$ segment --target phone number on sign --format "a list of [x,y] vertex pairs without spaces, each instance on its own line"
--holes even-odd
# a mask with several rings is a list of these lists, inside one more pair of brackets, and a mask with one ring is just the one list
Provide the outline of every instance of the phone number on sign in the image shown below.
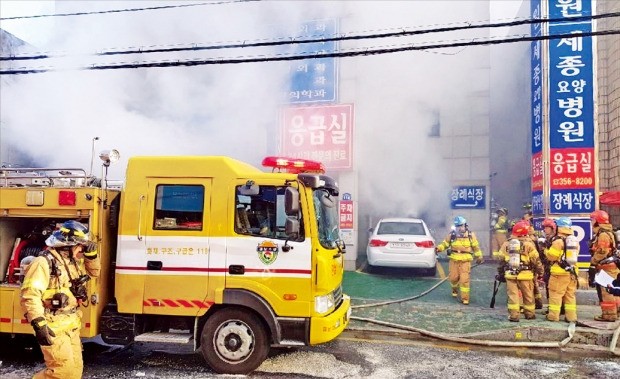
[[552,179],[552,185],[556,186],[565,185],[592,185],[593,183],[593,178],[588,177],[568,178],[565,177],[563,178]]

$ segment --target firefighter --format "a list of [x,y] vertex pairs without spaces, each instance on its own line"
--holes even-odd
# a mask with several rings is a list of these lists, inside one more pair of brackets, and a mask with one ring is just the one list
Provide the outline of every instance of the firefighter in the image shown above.
[[514,322],[519,322],[520,314],[520,305],[519,292],[521,292],[523,301],[523,312],[526,319],[535,319],[535,305],[534,284],[537,276],[542,275],[544,271],[537,249],[528,234],[530,226],[529,222],[522,220],[514,224],[510,239],[505,242],[500,249],[503,259],[500,264],[500,270],[504,270],[504,276],[506,280],[506,285],[508,301],[507,307],[509,315],[509,321]]
[[568,322],[577,322],[576,292],[578,285],[578,280],[575,267],[579,250],[579,244],[573,232],[571,219],[566,217],[561,217],[556,220],[557,232],[556,236],[552,238],[551,244],[547,251],[546,257],[550,266],[550,277],[548,286],[549,290],[549,310],[547,316],[547,320],[552,321],[559,321],[560,312],[563,302],[565,310],[565,320]]
[[[615,253],[615,248],[616,244],[612,226],[610,222],[608,213],[602,210],[595,210],[590,216],[594,236],[590,243],[590,250],[591,258],[588,278],[590,287],[595,287],[594,278],[597,272],[603,270],[613,278],[617,277],[620,271],[614,261],[605,262],[605,258],[611,258]],[[618,307],[620,307],[620,302],[617,302],[613,295],[603,290],[599,284],[596,284],[597,291],[600,297],[600,303],[602,314],[593,318],[598,321],[615,322],[618,318]]]
[[[551,246],[551,243],[557,234],[557,228],[556,223],[553,219],[549,218],[545,218],[542,223],[543,233],[543,237],[539,238],[538,245],[538,249],[541,261],[543,265],[544,269],[544,273],[542,277],[542,281],[544,284],[547,299],[549,299],[549,290],[550,268],[551,267],[549,262],[546,258],[548,248]],[[564,315],[565,311],[562,303],[560,314]],[[543,313],[547,314],[548,310]]]
[[492,231],[491,245],[492,255],[494,259],[500,259],[499,249],[507,239],[508,227],[508,217],[507,219],[508,211],[506,208],[499,208],[497,212],[498,216],[497,220],[493,226]]
[[[80,338],[81,320],[82,313],[78,306],[83,302],[89,302],[85,284],[91,276],[98,277],[101,269],[95,243],[89,240],[89,229],[82,223],[73,220],[64,222],[60,228],[52,233],[45,242],[48,248],[32,261],[27,269],[21,289],[21,306],[27,319],[33,327],[37,340],[41,347],[46,368],[35,374],[33,378],[56,378],[60,379],[81,378],[83,369],[82,347]],[[82,258],[88,275],[84,274],[80,267]]]
[[[543,305],[542,300],[542,295],[539,282],[542,281],[542,275],[545,271],[543,269],[543,273],[533,276],[533,285],[534,293],[535,309],[542,309]],[[534,246],[538,254],[540,255],[539,240],[539,235],[529,220],[523,220],[528,223],[528,237]],[[513,229],[514,232],[514,226]]]
[[442,242],[436,248],[436,252],[440,252],[446,250],[450,260],[449,265],[449,278],[452,288],[452,296],[457,298],[460,288],[460,295],[462,303],[466,305],[470,303],[470,280],[471,262],[474,257],[479,265],[483,262],[482,252],[479,247],[479,243],[474,233],[469,231],[466,219],[460,215],[454,218],[454,228]]

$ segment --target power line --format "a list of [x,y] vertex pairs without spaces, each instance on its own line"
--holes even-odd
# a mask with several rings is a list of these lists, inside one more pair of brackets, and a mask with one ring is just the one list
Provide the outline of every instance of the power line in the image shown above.
[[[474,41],[416,46],[405,46],[393,48],[343,52],[317,53],[310,55],[296,55],[261,57],[216,59],[204,60],[169,61],[163,61],[140,63],[123,63],[103,65],[94,65],[77,68],[73,70],[104,70],[117,69],[140,68],[168,67],[213,65],[287,61],[309,59],[336,58],[377,55],[409,51],[428,50],[455,47],[493,45],[506,43],[527,42],[568,38],[575,38],[575,33],[550,35],[522,37],[507,39],[493,39],[481,41]],[[0,71],[0,75],[8,75],[31,74],[71,70],[71,69],[60,70],[50,69],[17,69]],[[578,35],[581,37],[588,37],[620,34],[620,30],[607,30],[605,31],[585,32]]]
[[[453,26],[437,28],[374,34],[370,35],[361,35],[313,38],[297,37],[280,38],[276,40],[253,42],[239,42],[232,44],[223,44],[217,41],[215,45],[203,46],[179,47],[166,48],[168,47],[142,48],[130,50],[112,51],[107,51],[90,55],[95,56],[103,56],[137,54],[170,52],[193,51],[214,50],[240,48],[262,47],[299,44],[319,43],[382,38],[398,37],[456,31],[486,28],[509,27],[530,24],[539,24],[553,22],[565,23],[570,22],[572,23],[606,18],[619,17],[620,12],[613,12],[596,15],[582,16],[568,19],[564,18],[528,19],[499,23]],[[60,58],[67,57],[67,55],[61,55],[39,54],[40,55],[18,56],[0,56],[0,61],[39,60],[39,59]]]
[[173,5],[153,7],[120,9],[102,11],[82,12],[70,13],[48,14],[24,16],[4,17],[0,18],[2,20],[30,19],[34,18],[57,17],[74,16],[115,13],[130,12],[166,9],[177,8],[182,8],[199,6],[210,5],[217,5],[235,3],[259,1],[257,0],[228,0],[226,1],[210,2],[190,4]]

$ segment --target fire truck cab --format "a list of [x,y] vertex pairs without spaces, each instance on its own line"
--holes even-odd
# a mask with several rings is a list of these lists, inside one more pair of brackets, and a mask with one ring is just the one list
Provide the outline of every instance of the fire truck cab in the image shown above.
[[186,344],[200,350],[210,367],[220,373],[241,374],[251,372],[267,357],[270,346],[316,345],[336,338],[347,326],[350,313],[350,300],[342,291],[344,245],[339,238],[336,182],[325,174],[321,164],[310,161],[268,157],[262,163],[273,172],[265,172],[228,156],[130,157],[122,187],[110,187],[106,178],[96,179],[77,169],[0,169],[0,333],[15,335],[34,333],[23,315],[19,302],[21,263],[27,256],[36,255],[45,248],[44,240],[58,224],[69,219],[76,219],[88,225],[102,261],[101,277],[88,282],[89,303],[85,306],[81,335],[86,338],[100,335],[106,343],[127,345],[137,341]]

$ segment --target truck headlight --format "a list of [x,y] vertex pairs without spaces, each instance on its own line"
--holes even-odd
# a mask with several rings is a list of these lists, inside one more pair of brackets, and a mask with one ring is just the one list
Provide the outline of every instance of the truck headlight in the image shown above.
[[330,294],[315,297],[315,311],[318,313],[322,314],[328,312],[334,305],[334,300],[333,293],[328,293]]

